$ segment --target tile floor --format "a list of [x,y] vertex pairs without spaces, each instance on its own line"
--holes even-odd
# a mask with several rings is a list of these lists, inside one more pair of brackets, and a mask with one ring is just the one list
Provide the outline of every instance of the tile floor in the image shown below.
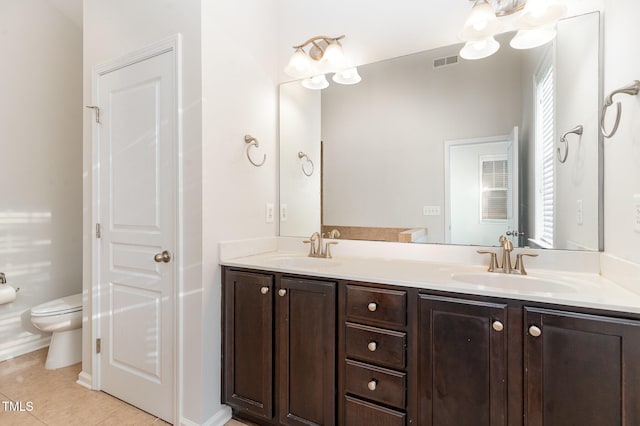
[[[75,383],[81,368],[80,364],[55,370],[45,370],[44,365],[47,348],[12,359],[0,362],[0,426],[27,426],[38,425],[65,426],[112,425],[116,426],[129,425],[167,425],[167,423],[103,392],[89,390]],[[243,423],[232,420],[226,426],[243,426]]]

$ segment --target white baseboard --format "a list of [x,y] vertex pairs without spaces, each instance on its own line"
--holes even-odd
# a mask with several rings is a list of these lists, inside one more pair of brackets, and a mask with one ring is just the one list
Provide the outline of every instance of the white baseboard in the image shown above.
[[224,426],[232,417],[232,412],[230,406],[222,406],[222,408],[206,421],[200,425],[197,423],[185,418],[184,417],[180,419],[180,426]]
[[49,346],[51,338],[50,336],[35,335],[31,335],[28,339],[22,338],[14,344],[5,344],[0,351],[0,361],[2,361],[26,354]]
[[84,372],[86,371],[81,371],[79,374],[78,379],[76,383],[90,390],[93,390],[92,385],[92,378],[91,374]]

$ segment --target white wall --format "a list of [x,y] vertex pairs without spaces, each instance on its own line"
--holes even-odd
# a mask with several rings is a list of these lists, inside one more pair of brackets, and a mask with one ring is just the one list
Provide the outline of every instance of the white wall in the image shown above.
[[1,0],[0,5],[0,50],[4,59],[0,71],[0,126],[1,132],[0,153],[0,270],[5,272],[9,283],[20,288],[15,303],[0,305],[0,360],[34,348],[31,344],[42,344],[40,336],[30,323],[28,308],[46,301],[81,291],[81,208],[82,88],[81,83],[82,29],[43,0],[33,0],[28,2]]
[[[277,110],[278,104],[276,54],[277,25],[276,4],[274,0],[235,0],[231,1],[202,1],[202,70],[203,122],[202,145],[203,190],[202,203],[203,219],[202,330],[187,330],[201,341],[203,362],[201,396],[203,407],[203,419],[210,418],[220,406],[221,338],[221,272],[218,262],[218,245],[220,241],[276,235],[276,223],[265,223],[265,203],[272,203],[277,206],[276,189],[278,157],[277,145]],[[266,153],[266,163],[261,167],[252,166],[246,157],[245,134],[250,134],[259,140],[259,148],[251,151],[258,161]]]
[[[185,349],[182,355],[182,415],[186,419],[200,424],[211,404],[211,400],[203,401],[203,386],[211,377],[202,375],[203,357],[202,318],[202,178],[201,39],[201,0],[168,0],[160,2],[153,0],[109,0],[84,0],[84,51],[83,80],[84,105],[91,105],[91,74],[94,67],[178,33],[182,34],[183,47],[182,56],[182,83],[183,153],[181,160],[183,169],[183,197],[184,211],[182,235],[184,242],[182,261],[184,265],[182,335]],[[83,227],[84,233],[83,286],[87,295],[91,295],[91,251],[94,225],[91,221],[91,160],[92,156],[91,131],[93,124],[93,114],[87,110],[84,117],[83,159],[84,179],[83,188],[84,206]],[[83,324],[83,372],[91,374],[91,316],[89,298],[84,305],[86,319]]]
[[[604,192],[605,208],[605,252],[636,263],[640,263],[640,232],[634,230],[633,222],[634,216],[633,194],[640,194],[640,96],[622,95],[613,100],[622,102],[622,117],[617,134],[610,139],[605,139],[605,188]],[[605,0],[605,21],[604,88],[605,94],[630,83],[634,80],[640,80],[640,57],[637,53],[637,41],[640,37],[640,27],[636,19],[640,14],[640,3],[636,0]],[[615,116],[615,106],[609,110],[607,129],[611,128],[611,121]]]

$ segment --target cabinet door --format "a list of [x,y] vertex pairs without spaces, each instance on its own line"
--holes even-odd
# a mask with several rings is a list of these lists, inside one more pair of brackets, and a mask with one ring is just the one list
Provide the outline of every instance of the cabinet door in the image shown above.
[[225,275],[224,294],[224,402],[241,412],[244,411],[270,420],[273,415],[273,370],[273,276],[267,275],[227,270]]
[[276,298],[277,326],[277,364],[279,380],[279,423],[285,425],[334,425],[336,416],[335,410],[336,386],[335,372],[336,310],[336,284],[302,279],[282,278]]
[[419,303],[418,372],[418,385],[419,425],[424,426],[473,426],[506,425],[507,395],[507,349],[506,342],[507,312],[506,305],[424,295],[420,295]]
[[525,308],[525,314],[526,412],[527,426],[553,426],[578,425],[582,426],[621,425],[640,425],[640,322],[613,318],[532,308]]

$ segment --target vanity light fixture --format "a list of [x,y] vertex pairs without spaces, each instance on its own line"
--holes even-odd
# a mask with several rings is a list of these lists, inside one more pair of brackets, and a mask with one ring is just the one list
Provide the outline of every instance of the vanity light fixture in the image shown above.
[[567,12],[567,5],[561,0],[471,0],[475,2],[459,37],[467,43],[460,52],[460,56],[466,59],[480,59],[491,55],[497,51],[500,45],[493,37],[503,29],[498,17],[514,14],[521,14],[513,21],[518,32],[510,43],[511,47],[517,49],[527,49],[537,47],[547,43],[556,36],[555,24]]
[[[325,89],[329,84],[325,74],[334,73],[333,80],[340,84],[357,84],[361,79],[356,68],[348,66],[340,40],[346,36],[342,35],[337,37],[318,36],[311,38],[302,44],[293,47],[295,50],[284,70],[286,74],[294,78],[303,78],[302,85],[307,88],[314,90]],[[304,51],[308,46],[308,52]]]

